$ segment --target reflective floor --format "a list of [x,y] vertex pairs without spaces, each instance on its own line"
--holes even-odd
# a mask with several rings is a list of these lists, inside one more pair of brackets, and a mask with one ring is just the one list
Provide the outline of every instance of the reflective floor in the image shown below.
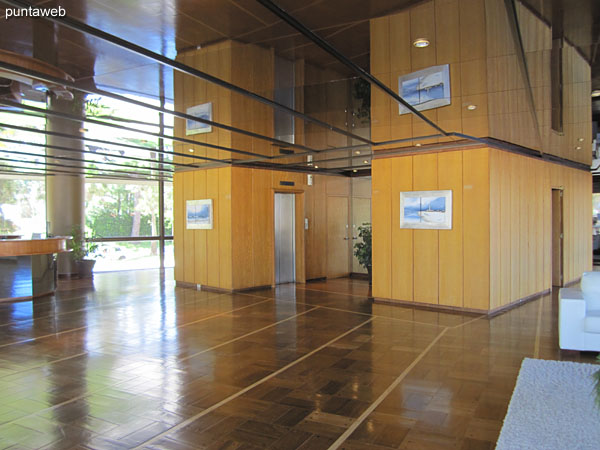
[[88,281],[65,282],[57,294],[30,302],[0,304],[0,448],[42,448],[297,449],[435,449],[483,449],[494,448],[523,357],[593,361],[595,354],[562,353],[558,350],[556,329],[557,315],[556,299],[549,295],[489,320],[481,316],[441,313],[369,302],[367,282],[346,279],[239,294],[218,294],[174,287],[170,269],[162,279],[156,270],[96,274],[93,285]]

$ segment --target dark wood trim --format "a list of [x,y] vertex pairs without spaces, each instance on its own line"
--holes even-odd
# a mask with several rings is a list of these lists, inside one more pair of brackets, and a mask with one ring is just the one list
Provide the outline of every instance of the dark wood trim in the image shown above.
[[176,287],[186,288],[190,288],[196,290],[198,289],[196,284],[192,283],[185,282],[181,281],[176,281],[175,284]]
[[527,296],[505,305],[499,307],[489,311],[488,313],[488,317],[494,317],[507,311],[533,300],[549,294],[552,292],[552,289],[547,289],[537,293]]
[[264,285],[252,287],[243,288],[239,289],[227,289],[205,285],[202,285],[180,281],[176,281],[176,287],[186,288],[203,291],[209,292],[222,293],[235,293],[251,291],[265,289],[270,289],[273,287],[270,285]]
[[411,301],[372,297],[374,303],[388,304],[393,305],[412,307],[416,309],[459,314],[466,314],[476,316],[487,315],[489,311],[479,309],[455,307],[454,306],[424,303]]
[[10,298],[0,298],[0,302],[18,302],[32,300],[41,297],[49,295],[53,295],[56,291],[49,291],[42,293],[38,293],[34,295],[30,296],[26,296]]
[[323,277],[319,277],[308,279],[307,278],[306,283],[313,282],[322,282],[327,280],[327,277],[325,276]]
[[484,315],[488,318],[496,316],[530,301],[551,293],[552,289],[546,289],[546,290],[527,296],[510,303],[491,310],[486,310],[471,308],[466,308],[444,305],[434,304],[392,299],[373,297],[373,301],[376,303],[389,304],[401,306],[409,306],[418,309],[434,311],[473,315]]
[[352,279],[369,280],[369,275],[364,273],[351,272],[348,276]]
[[407,147],[389,150],[376,150],[371,159],[381,159],[408,156],[417,154],[438,153],[451,151],[468,150],[474,150],[488,147],[517,154],[528,157],[584,171],[590,173],[590,168],[588,165],[549,154],[530,149],[526,147],[489,137],[485,138],[475,138],[459,133],[452,133],[454,136],[463,138],[463,140],[457,142],[447,143],[429,144],[418,147]]

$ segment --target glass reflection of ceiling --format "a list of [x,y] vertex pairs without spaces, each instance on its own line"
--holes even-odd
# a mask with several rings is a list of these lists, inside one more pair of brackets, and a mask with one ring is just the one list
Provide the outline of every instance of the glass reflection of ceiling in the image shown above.
[[[305,59],[308,63],[329,71],[329,78],[306,86],[295,86],[308,94],[329,89],[336,83],[342,84],[356,75],[334,57],[317,46],[254,0],[160,0],[153,2],[142,0],[119,2],[111,0],[65,0],[59,2],[67,11],[68,16],[120,38],[172,59],[180,52],[228,39],[275,49],[276,55],[290,60]],[[169,102],[173,99],[173,70],[135,53],[61,25],[52,26],[48,21],[21,19],[6,21],[0,29],[0,48],[31,56],[39,55],[43,50],[44,36],[50,35],[58,44],[55,59],[57,65],[72,75],[80,85],[96,87],[117,93],[133,93],[156,99],[162,93]],[[277,5],[332,45],[350,61],[369,71],[369,19],[398,11],[422,2],[418,0],[309,0],[303,3],[292,0],[273,0]],[[287,157],[274,150],[272,163],[327,168],[354,168],[370,160],[355,156],[351,150],[334,151],[339,147],[345,148],[357,146],[363,142],[327,131],[324,145],[313,147],[321,151],[311,166],[306,156]],[[369,137],[368,124],[355,123],[355,118],[350,113],[357,107],[349,101],[337,99],[327,105],[349,113],[346,121],[349,131]],[[553,0],[525,0],[551,22]],[[598,23],[598,1],[584,0],[590,5],[582,7],[592,11],[587,29]],[[575,39],[578,45],[592,45],[593,41],[580,25]],[[328,122],[331,118],[321,111],[305,110],[306,114]],[[565,23],[565,34],[573,33],[569,14]],[[273,92],[256,92],[264,97],[273,98]],[[313,127],[304,133],[317,133],[321,131]],[[361,151],[371,154],[368,146]]]

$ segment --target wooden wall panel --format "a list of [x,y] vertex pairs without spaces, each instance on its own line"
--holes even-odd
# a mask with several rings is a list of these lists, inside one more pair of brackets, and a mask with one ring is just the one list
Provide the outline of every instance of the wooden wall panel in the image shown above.
[[254,169],[252,172],[252,204],[255,212],[252,216],[252,233],[251,237],[253,258],[252,263],[254,270],[253,286],[259,286],[270,285],[274,283],[274,245],[273,240],[264,240],[263,235],[273,235],[274,231],[274,227],[273,202],[274,200],[268,171]]
[[215,210],[215,214],[218,214],[219,223],[219,235],[218,239],[219,253],[219,286],[224,289],[232,289],[233,285],[232,246],[232,169],[228,167],[217,169],[219,180],[219,194],[218,198],[219,208]]
[[391,237],[391,226],[392,222],[391,211],[392,194],[390,189],[392,177],[392,159],[378,159],[372,161],[372,232],[373,240],[372,244],[373,284],[372,288],[373,296],[381,298],[391,299],[391,270],[392,252],[390,247]]
[[489,309],[489,299],[490,255],[489,251],[490,235],[489,162],[489,149],[479,149],[463,152],[463,229],[464,249],[464,307],[478,309]]
[[[391,159],[391,221],[391,298],[409,301],[414,301],[413,283],[414,279],[413,242],[413,229],[400,229],[400,191],[413,191],[413,157]],[[373,212],[376,206],[373,205]]]
[[456,152],[438,153],[438,190],[452,190],[452,201],[453,207],[452,230],[439,230],[439,305],[463,307],[463,219],[462,215],[463,207],[462,195],[463,181],[462,152]]
[[[438,303],[439,249],[439,230],[413,230],[413,241],[414,251],[413,255],[414,273],[414,301],[424,303]],[[433,153],[413,156],[413,191],[438,190],[438,167],[437,154]]]
[[[591,270],[591,231],[589,223],[591,199],[591,175],[587,172],[498,150],[490,150],[490,289],[491,309],[500,307],[551,288],[551,245],[551,198],[552,188],[564,189],[563,204],[564,226],[564,279],[566,283],[577,280],[583,271]],[[499,190],[500,201],[494,199]],[[499,245],[499,252],[493,249]],[[495,210],[499,202],[500,210]],[[493,243],[496,238],[500,243]]]
[[[478,136],[488,136],[488,108],[486,78],[486,41],[484,0],[434,0],[424,2],[397,14],[371,20],[371,72],[394,91],[398,91],[398,77],[427,67],[449,63],[452,101],[451,105],[425,111],[424,115],[449,131],[463,132]],[[399,115],[398,103],[374,90],[372,98],[372,113],[371,118],[372,138],[377,141],[407,138],[437,134],[435,130],[421,120],[409,114]],[[415,48],[411,43],[418,37],[427,37],[431,44],[425,48]],[[377,147],[381,149],[414,145],[411,140],[399,144]],[[418,141],[424,143],[434,143],[448,138],[432,138]],[[470,111],[465,108],[470,103],[478,105],[476,110]]]
[[[206,258],[207,250],[207,233],[203,230],[194,230],[195,238],[194,244],[195,244],[194,252],[195,256],[195,284],[201,284],[206,283],[209,263]],[[191,173],[194,179],[194,199],[207,199],[206,188],[207,171],[193,171]],[[202,255],[202,257],[198,257],[198,255]]]
[[[221,206],[218,201],[219,197],[219,174],[218,170],[207,170],[207,185],[206,190],[207,198],[213,199],[213,229],[206,230],[207,238],[207,252],[206,257],[208,262],[207,276],[206,285],[213,287],[221,287],[220,282],[220,265],[219,234],[220,220],[219,211]],[[201,254],[196,257],[202,257]]]
[[183,281],[184,277],[183,269],[184,265],[184,240],[183,233],[185,225],[185,210],[183,200],[183,181],[184,173],[175,173],[173,177],[173,214],[174,218],[173,225],[174,267],[174,275],[176,280]]
[[[184,266],[183,281],[187,283],[195,283],[195,265],[194,252],[187,249],[193,249],[195,244],[195,237],[194,230],[189,230],[184,228],[183,235],[183,242],[186,249],[184,256]],[[183,205],[185,210],[186,201],[190,200],[194,200],[194,180],[192,171],[184,174],[183,183]]]
[[[563,49],[563,133],[551,131],[551,96],[550,57],[552,45],[552,29],[521,3],[517,4],[518,21],[524,47],[528,73],[534,99],[533,110],[527,96],[527,82],[518,65],[518,56],[513,36],[511,32],[504,3],[493,0],[485,0],[487,36],[487,85],[489,100],[489,128],[491,137],[587,164],[591,162],[591,144],[589,131],[591,126],[590,65],[566,42]],[[532,112],[536,114],[539,127],[538,133]],[[582,136],[584,141],[578,142]]]
[[[487,149],[465,150],[378,159],[374,160],[372,206],[373,228],[373,296],[380,298],[485,310],[489,309],[489,224],[489,195],[487,161]],[[453,228],[449,230],[421,230],[399,229],[399,200],[401,191],[434,190],[450,188],[453,192]]]

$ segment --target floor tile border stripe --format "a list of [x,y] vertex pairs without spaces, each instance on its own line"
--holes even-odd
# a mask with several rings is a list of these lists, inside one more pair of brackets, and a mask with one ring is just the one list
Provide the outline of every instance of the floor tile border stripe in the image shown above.
[[346,430],[327,450],[336,450],[342,445],[361,424],[385,399],[400,383],[431,349],[444,335],[448,330],[448,328],[444,328],[437,336],[415,359],[390,385]]
[[[332,307],[323,305],[319,305],[303,302],[299,302],[293,299],[283,299],[279,298],[274,300],[289,302],[295,302],[293,303],[309,306],[317,306],[321,308],[331,310],[366,316],[376,318],[399,321],[407,323],[423,325],[432,326],[440,328],[447,328],[448,326],[439,324],[435,324],[404,319],[399,318],[367,313],[356,311],[348,310],[341,308]],[[246,293],[242,293],[242,295],[253,296],[259,297],[260,296],[252,294]],[[345,295],[344,293],[339,295]],[[461,326],[462,324],[457,325]]]
[[203,350],[191,355],[176,360],[178,363],[190,359],[194,357],[221,347],[227,345],[236,341],[255,334],[263,331],[270,328],[298,317],[306,314],[312,311],[319,309],[320,307],[316,306],[311,308],[307,310],[276,322],[251,332],[245,334],[238,337]]
[[[123,384],[125,384],[129,381],[117,382],[113,385],[99,388],[96,390],[81,395],[44,409],[0,424],[0,429],[5,426],[12,424],[26,418],[33,417],[43,413],[82,399],[94,394],[98,394],[108,389],[114,389]],[[238,337],[204,350],[188,357],[183,360],[208,352],[220,347],[242,339],[251,335],[262,331],[273,326],[290,320],[320,308],[317,306],[310,309],[281,320],[270,325]],[[81,356],[87,353],[83,353],[62,359],[64,360]],[[7,376],[12,376],[12,374]]]
[[169,429],[140,444],[133,449],[136,450],[152,444],[158,440],[183,428],[198,419],[208,414],[235,399],[265,382],[273,378],[306,359],[350,334],[367,324],[375,319],[370,318],[317,348],[290,363],[267,376],[261,379],[232,395],[215,404]]

